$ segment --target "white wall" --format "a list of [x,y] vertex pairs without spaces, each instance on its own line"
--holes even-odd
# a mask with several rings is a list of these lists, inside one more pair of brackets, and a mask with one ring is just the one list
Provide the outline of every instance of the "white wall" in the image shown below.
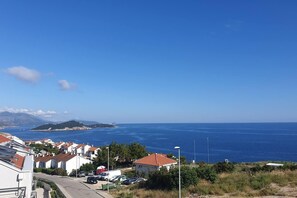
[[147,173],[156,171],[160,169],[160,167],[158,166],[152,166],[148,165],[136,164],[136,165],[135,169],[137,173],[143,173],[147,174]]
[[176,165],[174,164],[169,164],[161,166],[156,166],[146,165],[140,164],[136,164],[136,167],[135,168],[136,172],[140,173],[144,173],[147,174],[147,173],[155,171],[160,170],[161,167],[165,167],[168,170]]
[[66,162],[65,165],[65,169],[67,172],[67,174],[70,174],[72,170],[77,169],[78,169],[84,164],[90,163],[93,161],[84,158],[80,156],[76,156]]
[[[26,197],[30,197],[31,195],[32,190],[33,172],[33,156],[26,156],[24,163],[24,165],[22,170],[17,168],[12,165],[2,161],[0,161],[0,171],[1,175],[0,184],[1,189],[9,188],[26,187]],[[10,198],[8,197],[16,197],[15,192],[11,192],[13,193],[8,193],[4,194],[2,193],[1,192],[0,197]],[[18,178],[22,178],[20,179],[18,181]]]

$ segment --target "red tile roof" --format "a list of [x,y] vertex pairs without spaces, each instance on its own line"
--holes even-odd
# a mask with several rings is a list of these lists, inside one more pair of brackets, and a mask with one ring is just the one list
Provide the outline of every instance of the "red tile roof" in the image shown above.
[[171,164],[175,164],[178,162],[174,160],[163,155],[164,154],[159,154],[155,153],[137,160],[133,163],[138,164],[148,165],[157,166],[161,166]]
[[90,152],[98,150],[100,148],[95,147],[91,147],[87,150],[90,151],[92,151]]
[[52,158],[57,162],[63,161],[67,161],[71,159],[77,155],[69,154],[65,154],[61,153],[57,155]]
[[76,148],[80,148],[86,145],[83,144],[79,144],[79,146],[78,144]]
[[35,158],[34,161],[37,162],[46,162],[54,158],[55,157],[51,155],[47,155],[45,156],[40,156]]
[[23,167],[23,165],[25,157],[21,156],[17,154],[15,154],[15,155],[11,161],[17,168],[22,169]]
[[0,143],[12,141],[10,139],[2,135],[0,135]]

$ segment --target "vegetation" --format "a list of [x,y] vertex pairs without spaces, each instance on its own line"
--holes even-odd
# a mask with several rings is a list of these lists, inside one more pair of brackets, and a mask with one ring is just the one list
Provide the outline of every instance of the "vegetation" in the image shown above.
[[[134,160],[137,159],[141,158],[148,155],[148,153],[145,148],[146,147],[138,143],[124,144],[117,144],[116,142],[112,142],[108,147],[109,147],[109,164],[112,169],[120,167],[127,167],[131,166]],[[108,153],[107,147],[101,147],[101,152],[99,149],[98,154],[98,156],[94,161],[95,168],[96,167],[100,165],[103,165],[107,167]]]
[[79,171],[83,171],[87,173],[93,172],[94,169],[95,171],[95,166],[91,163],[87,163],[89,164],[84,164],[80,167]]
[[54,182],[44,179],[40,178],[38,178],[38,182],[43,182],[49,184],[52,190],[51,195],[52,198],[66,198],[66,196],[65,196]]
[[86,125],[80,122],[73,120],[65,122],[62,123],[56,124],[49,123],[51,124],[45,124],[32,129],[33,130],[37,130],[35,131],[42,130],[62,130],[66,128],[70,128],[81,127],[93,128],[106,127],[114,127],[114,125],[108,124],[96,124]]
[[46,168],[34,168],[34,172],[40,172],[51,175],[54,175],[67,176],[67,172],[63,169],[59,168],[54,169]]
[[[266,166],[264,163],[234,163],[220,162],[213,165],[202,163],[194,165],[183,165],[181,169],[182,195],[190,197],[201,196],[206,196],[215,197],[219,196],[236,197],[274,196],[295,196],[297,192],[297,165],[294,163],[283,163],[285,166],[279,167]],[[113,191],[115,197],[164,197],[162,198],[176,197],[178,189],[178,169],[176,168],[169,171],[162,169],[149,175],[148,181],[144,184],[135,185],[121,190]]]
[[52,153],[58,154],[60,152],[58,148],[54,148],[51,144],[30,144],[29,146],[34,149],[32,150],[36,153],[40,153],[41,150],[43,150],[47,152]]

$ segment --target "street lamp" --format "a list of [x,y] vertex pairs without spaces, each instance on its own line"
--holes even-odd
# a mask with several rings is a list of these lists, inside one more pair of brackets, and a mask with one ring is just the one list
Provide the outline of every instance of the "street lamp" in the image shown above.
[[108,152],[108,162],[107,160],[108,166],[107,164],[108,172],[108,176],[107,174],[108,181],[107,186],[108,192],[109,194],[109,173],[110,175],[109,170],[109,147],[106,147],[106,148]]
[[180,147],[178,146],[176,146],[173,148],[178,150],[178,155],[179,169],[179,198],[181,198],[181,178],[180,163]]

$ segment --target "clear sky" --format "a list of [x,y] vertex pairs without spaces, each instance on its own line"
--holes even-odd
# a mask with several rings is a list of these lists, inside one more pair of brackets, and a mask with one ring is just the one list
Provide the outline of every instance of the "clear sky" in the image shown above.
[[297,121],[297,0],[215,0],[193,1],[157,0],[144,1],[134,0],[102,1],[92,0],[84,1],[76,0],[28,1],[0,0],[0,111],[26,112],[55,120],[79,119],[121,123],[156,122],[244,122]]

